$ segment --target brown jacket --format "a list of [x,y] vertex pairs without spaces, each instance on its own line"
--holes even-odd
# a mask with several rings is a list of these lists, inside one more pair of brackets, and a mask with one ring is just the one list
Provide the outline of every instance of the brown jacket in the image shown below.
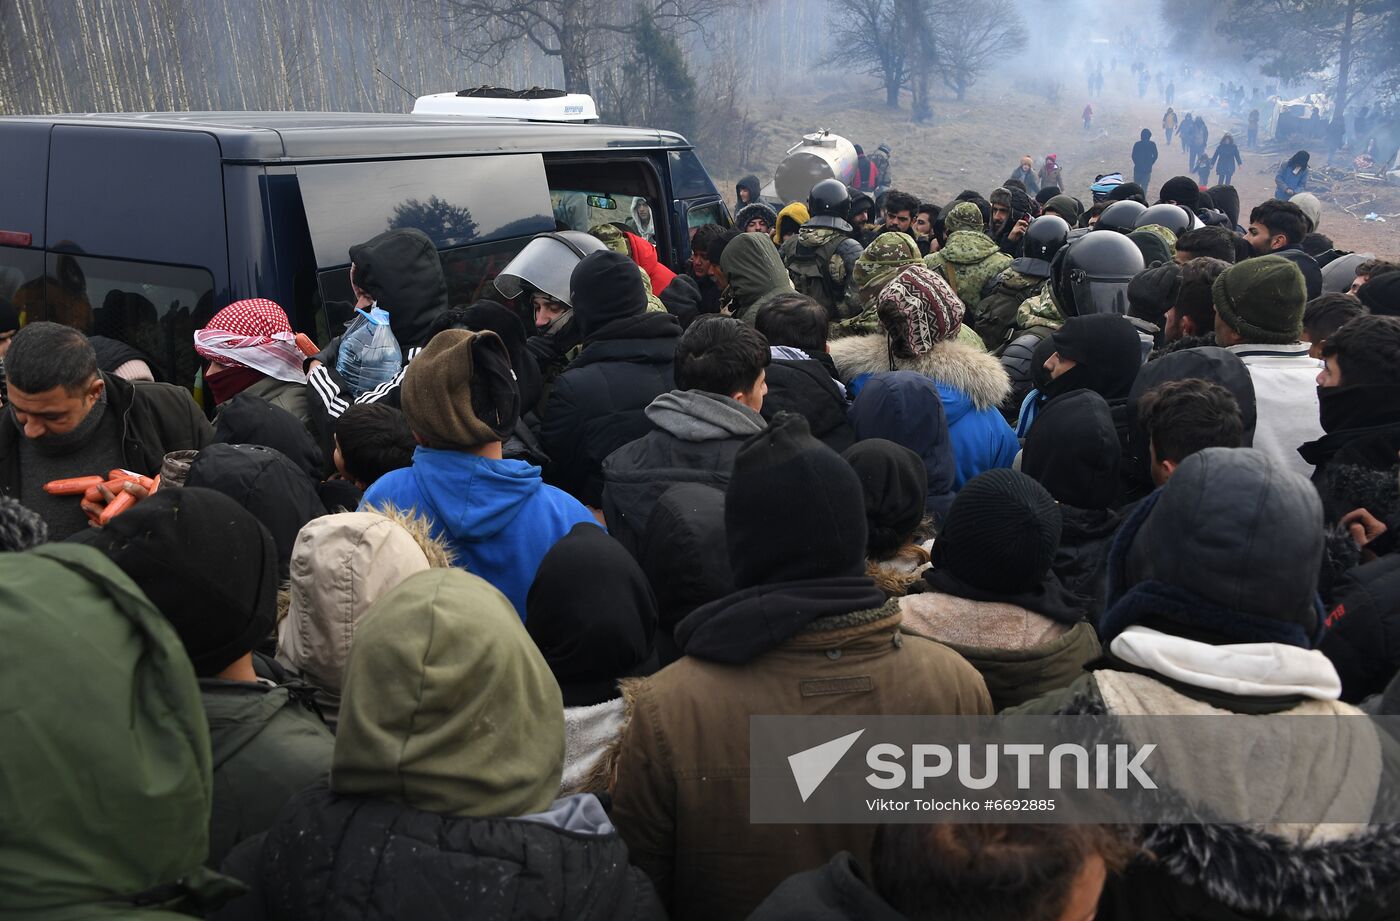
[[[994,711],[982,677],[964,659],[939,643],[899,633],[900,616],[894,603],[874,611],[820,620],[770,651],[742,665],[723,665],[686,656],[643,682],[637,690],[631,720],[623,735],[615,782],[613,819],[636,865],[649,873],[674,921],[744,919],[787,876],[822,865],[840,850],[849,850],[868,868],[874,825],[751,825],[749,821],[749,717],[753,715],[951,714],[988,715]],[[833,678],[849,679],[836,687]]]

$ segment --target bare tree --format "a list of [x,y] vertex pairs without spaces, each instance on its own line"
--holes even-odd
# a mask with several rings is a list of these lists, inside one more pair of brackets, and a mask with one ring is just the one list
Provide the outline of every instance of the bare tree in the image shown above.
[[993,62],[1025,46],[1028,35],[1025,23],[1012,0],[959,0],[959,2],[945,4],[937,20],[941,75],[946,86],[954,91],[959,102],[965,98],[966,91]]
[[702,28],[716,12],[735,5],[736,0],[650,0],[638,5],[600,0],[423,0],[428,5],[445,15],[452,31],[461,38],[460,50],[468,59],[483,64],[499,63],[522,43],[528,43],[548,57],[559,59],[567,92],[590,93],[590,68],[596,64],[599,47],[610,37],[634,35],[643,19],[649,17],[658,27],[679,36]]
[[909,15],[910,0],[832,0],[828,20],[833,39],[833,48],[824,63],[849,67],[879,78],[886,94],[886,107],[898,109],[900,92],[910,80],[910,43],[905,29]]

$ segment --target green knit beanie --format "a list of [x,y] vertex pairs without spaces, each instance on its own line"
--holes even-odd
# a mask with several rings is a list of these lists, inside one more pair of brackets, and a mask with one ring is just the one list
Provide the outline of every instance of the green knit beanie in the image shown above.
[[1302,330],[1302,320],[1306,299],[1305,281],[1300,269],[1285,257],[1270,255],[1248,259],[1227,269],[1215,281],[1212,291],[1214,305],[1221,318],[1248,342],[1264,344],[1284,344],[1298,341]]
[[982,213],[976,204],[971,202],[960,202],[948,214],[945,220],[946,229],[949,234],[961,230],[981,231],[985,228]]

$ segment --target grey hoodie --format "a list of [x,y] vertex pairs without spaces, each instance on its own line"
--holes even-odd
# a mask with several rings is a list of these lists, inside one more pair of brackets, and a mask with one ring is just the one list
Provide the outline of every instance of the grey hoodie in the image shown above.
[[608,530],[636,556],[652,509],[666,489],[680,483],[700,483],[724,489],[730,478],[735,454],[744,441],[767,428],[761,414],[726,396],[696,390],[676,391],[660,395],[646,408],[646,415],[655,427],[653,431],[613,452],[604,463],[603,505]]

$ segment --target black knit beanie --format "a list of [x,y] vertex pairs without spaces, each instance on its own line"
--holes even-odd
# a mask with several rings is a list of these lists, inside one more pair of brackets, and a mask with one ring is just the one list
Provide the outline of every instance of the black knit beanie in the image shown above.
[[1185,176],[1176,176],[1166,181],[1160,189],[1159,202],[1172,202],[1186,207],[1194,213],[1199,203],[1200,186],[1195,179]]
[[887,559],[902,547],[914,533],[924,517],[928,490],[927,475],[921,457],[909,448],[880,437],[859,441],[841,454],[860,478],[863,491],[868,532],[868,557],[876,560]]
[[1372,314],[1386,316],[1400,316],[1400,272],[1387,272],[1383,274],[1371,277],[1358,291],[1359,298]]
[[861,482],[846,460],[811,435],[807,420],[798,414],[778,413],[767,430],[747,440],[736,455],[732,477],[726,491],[725,520],[728,547],[736,589],[783,582],[842,576],[859,576],[864,572],[867,530]]
[[135,582],[174,627],[200,677],[212,677],[256,647],[273,632],[277,611],[278,560],[276,544],[268,530],[238,502],[214,490],[188,487],[161,490],[100,529],[86,529],[69,539],[101,550]]
[[638,266],[629,256],[609,250],[591,253],[579,262],[570,276],[570,298],[581,335],[585,341],[597,330],[611,321],[642,314],[647,310],[646,292]]
[[978,589],[1012,594],[1031,590],[1044,580],[1059,545],[1062,526],[1061,511],[1047,490],[1031,477],[1004,467],[982,473],[965,484],[955,499],[934,546],[933,561],[936,567],[949,570],[955,577]]

